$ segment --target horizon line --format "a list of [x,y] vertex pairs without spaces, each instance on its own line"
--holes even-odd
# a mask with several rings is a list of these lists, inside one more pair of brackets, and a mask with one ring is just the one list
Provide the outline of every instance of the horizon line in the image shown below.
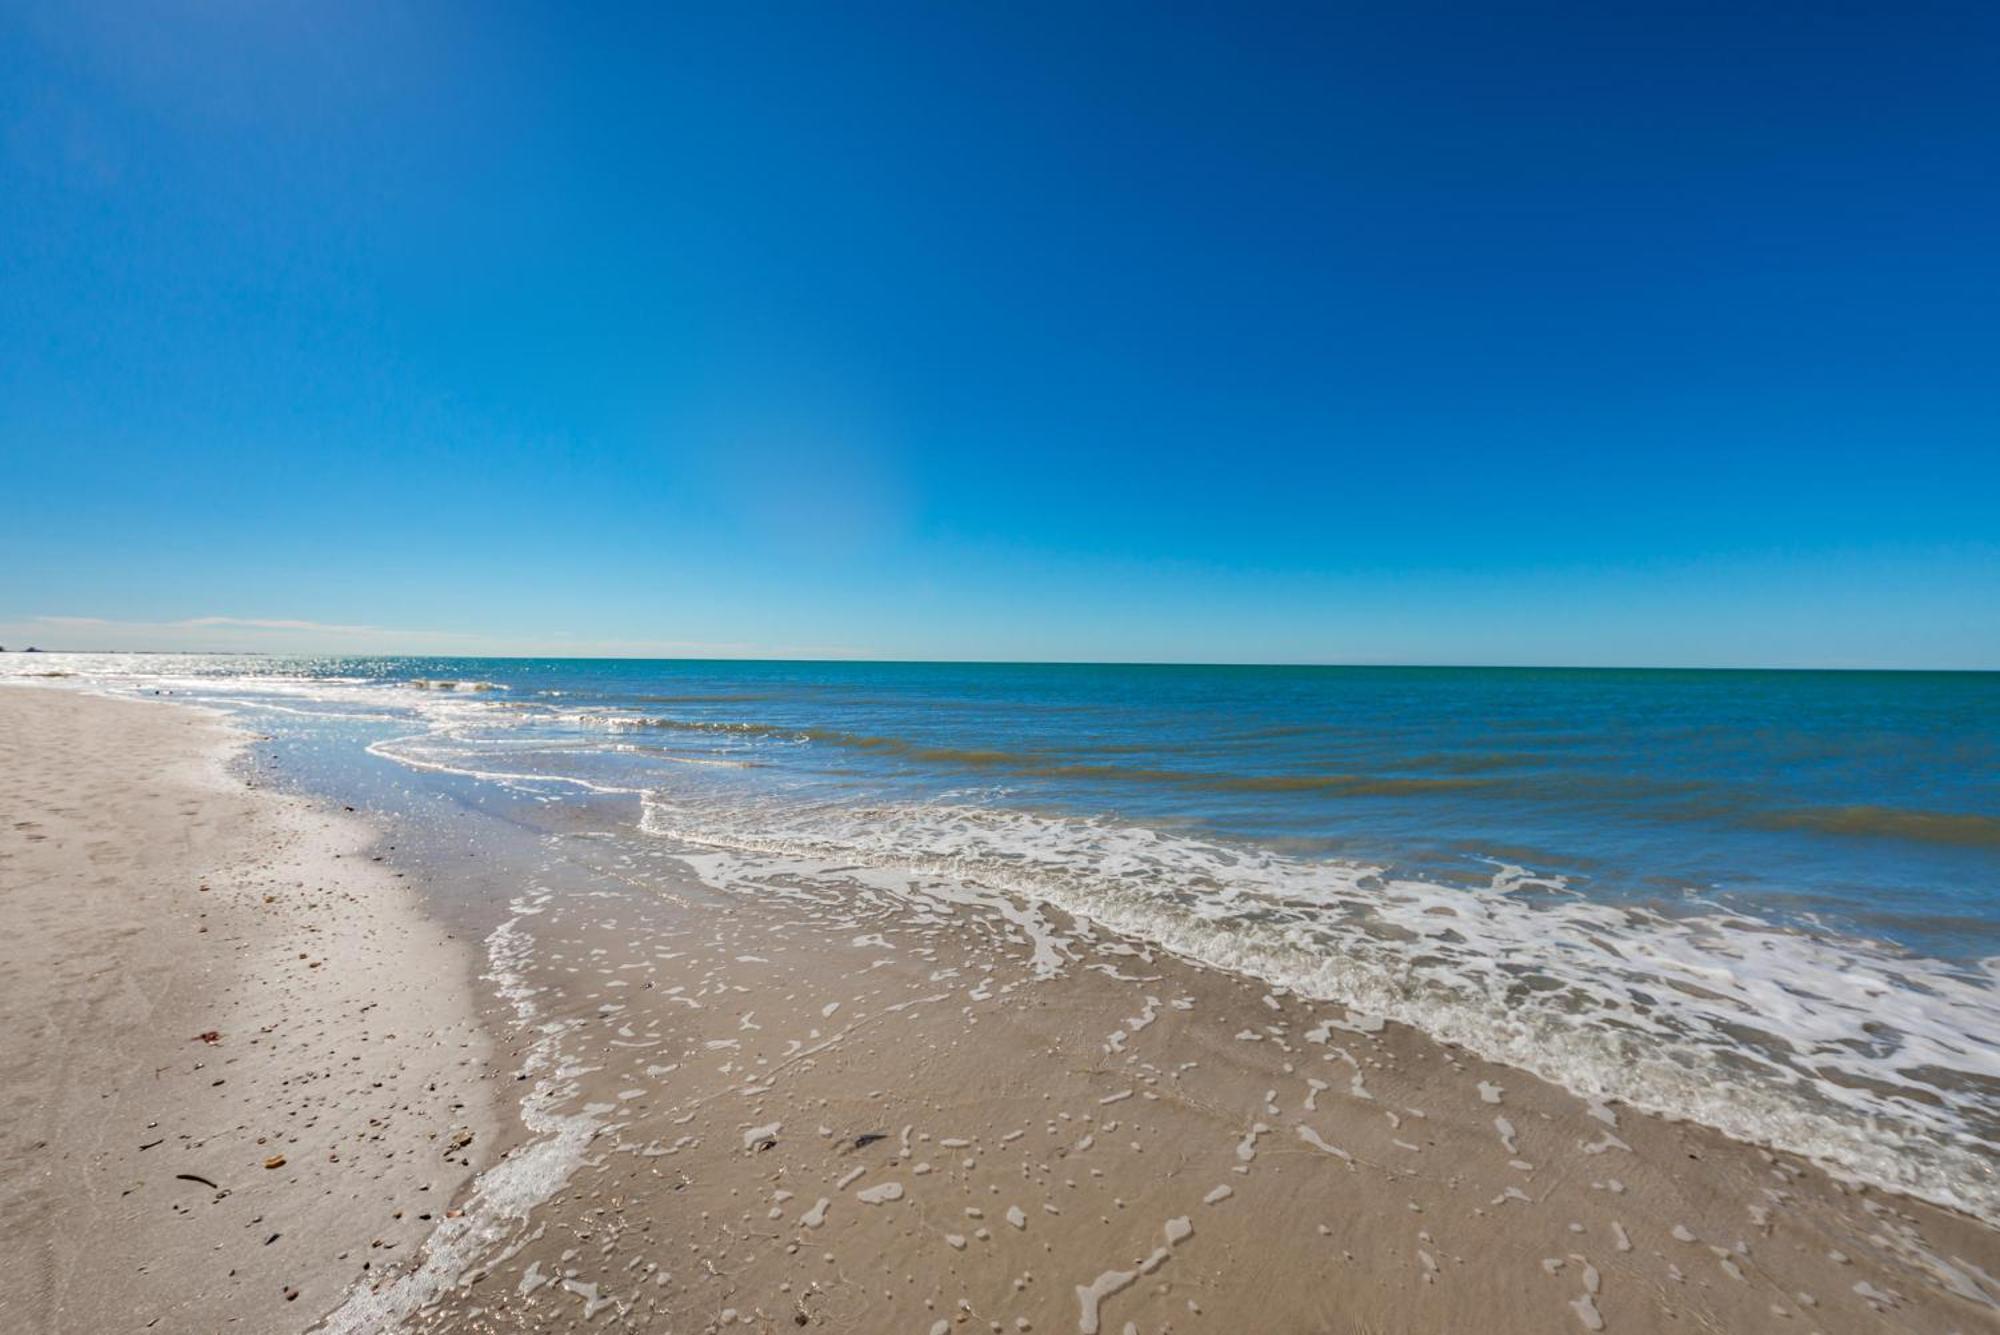
[[1192,659],[1076,659],[909,657],[722,656],[621,654],[460,653],[315,651],[310,650],[55,648],[38,646],[10,649],[0,646],[0,652],[8,655],[43,654],[123,654],[135,656],[384,659],[419,659],[524,662],[613,662],[992,666],[1001,667],[1104,667],[1347,670],[1753,672],[1905,673],[1972,675],[2000,674],[2000,667],[1855,665],[1578,663],[1369,662],[1220,660]]

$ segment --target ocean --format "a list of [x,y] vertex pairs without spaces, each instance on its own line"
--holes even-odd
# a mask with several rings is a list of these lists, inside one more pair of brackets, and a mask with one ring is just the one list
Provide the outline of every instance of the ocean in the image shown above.
[[[552,811],[588,807],[599,831],[672,852],[705,881],[749,894],[863,873],[919,895],[951,882],[1072,915],[1301,994],[1408,1024],[1566,1086],[1814,1157],[1840,1172],[2000,1220],[2000,675],[1967,673],[1255,667],[5,654],[0,674],[127,694],[169,693],[225,710],[289,747],[305,786],[342,767],[391,769],[405,782],[488,790],[553,829]],[[1064,968],[1060,944],[1037,940],[1038,967]]]

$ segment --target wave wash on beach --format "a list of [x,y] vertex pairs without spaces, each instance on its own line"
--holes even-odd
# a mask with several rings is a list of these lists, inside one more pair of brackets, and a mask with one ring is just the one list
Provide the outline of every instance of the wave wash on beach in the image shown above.
[[430,774],[498,786],[550,803],[631,802],[628,836],[668,841],[719,888],[806,894],[865,875],[897,884],[912,904],[943,879],[1003,903],[1034,940],[1037,970],[1061,972],[1076,952],[1050,921],[1065,914],[1295,993],[1393,1020],[1570,1088],[1807,1156],[1855,1179],[2000,1220],[2000,996],[1990,955],[2000,924],[1990,901],[1996,851],[1978,832],[1995,802],[1993,685],[1979,676],[567,663],[514,661],[106,658],[9,660],[119,691],[186,695]]

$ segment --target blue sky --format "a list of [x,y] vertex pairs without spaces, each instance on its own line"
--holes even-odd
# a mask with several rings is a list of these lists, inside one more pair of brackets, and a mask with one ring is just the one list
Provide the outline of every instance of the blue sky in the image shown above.
[[666,6],[0,3],[0,642],[145,647],[1150,659],[2000,667],[2000,11],[1988,6],[1175,6]]

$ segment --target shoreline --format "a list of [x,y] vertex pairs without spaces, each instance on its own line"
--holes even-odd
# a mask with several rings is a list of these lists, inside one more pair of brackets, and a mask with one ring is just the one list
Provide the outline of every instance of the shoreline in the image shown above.
[[0,1326],[20,1331],[305,1330],[371,1269],[417,1248],[491,1151],[497,1123],[484,1077],[489,1055],[473,992],[475,956],[425,918],[407,882],[375,853],[376,831],[362,819],[259,786],[241,774],[256,739],[205,711],[56,690],[0,690],[0,806],[8,815],[0,877],[0,1080],[8,1116],[0,1127]]
[[[573,817],[532,837],[537,859],[486,867],[474,887],[461,859],[492,830],[455,824],[430,857],[411,846],[376,864],[377,828],[299,799],[252,793],[216,768],[220,782],[172,790],[219,820],[267,804],[342,831],[338,873],[412,912],[367,923],[436,939],[460,913],[421,915],[416,898],[499,897],[471,917],[503,919],[480,956],[471,939],[449,943],[466,1011],[448,1064],[466,1103],[528,1095],[476,1129],[467,1164],[443,1164],[406,1113],[390,1122],[417,1145],[383,1166],[382,1203],[428,1180],[442,1212],[377,1256],[313,1312],[278,1305],[275,1328],[443,1331],[583,1329],[1131,1332],[1548,1330],[2000,1330],[2000,1235],[1968,1216],[1836,1179],[1809,1161],[1615,1105],[1596,1104],[1398,1024],[1184,959],[1093,922],[947,879],[785,863],[727,875],[700,849]],[[180,915],[229,905],[254,941],[263,885],[243,875],[239,893],[184,895]],[[297,1017],[302,988],[341,974],[276,958],[269,1002]],[[270,863],[271,828],[232,829],[244,872],[297,877]],[[71,781],[123,792],[111,748]],[[352,1023],[322,1040],[341,1062],[357,1054]],[[156,845],[141,850],[147,876],[182,863]],[[17,691],[21,694],[98,704],[70,691]],[[102,702],[136,721],[143,702]],[[0,862],[12,914],[16,869]],[[136,1215],[121,1246],[146,1237]]]
[[[559,1052],[555,1105],[587,1120],[591,1151],[477,1281],[409,1323],[417,1331],[541,1331],[619,1321],[631,1329],[1137,1331],[1717,1330],[1936,1331],[1996,1328],[2000,1237],[1972,1218],[1833,1178],[1811,1163],[1617,1105],[1597,1104],[1399,1025],[1189,962],[1097,926],[934,883],[916,898],[864,873],[839,887],[792,867],[727,891],[702,880],[702,855],[666,847],[641,857],[585,832],[569,876],[541,875],[513,905],[534,946],[520,966]],[[1053,941],[1065,967],[1037,969]]]

